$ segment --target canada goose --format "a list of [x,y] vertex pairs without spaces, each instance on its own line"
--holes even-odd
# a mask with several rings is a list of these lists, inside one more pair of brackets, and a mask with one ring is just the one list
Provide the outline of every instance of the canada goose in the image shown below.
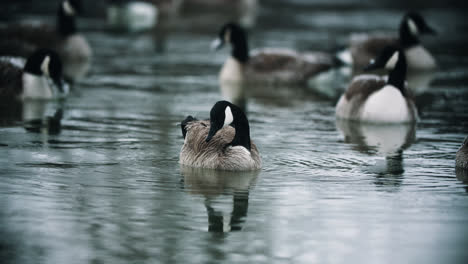
[[144,1],[113,0],[111,0],[107,9],[107,18],[108,24],[114,27],[118,28],[122,28],[126,29],[130,31],[140,31],[147,30],[152,28],[156,25],[158,17],[158,10],[157,6],[150,2]]
[[7,55],[27,57],[35,50],[39,48],[49,48],[55,50],[60,56],[64,67],[63,72],[66,79],[72,81],[83,77],[88,71],[92,53],[89,45],[85,38],[77,31],[75,20],[75,16],[81,8],[79,0],[62,0],[58,9],[56,28],[46,25],[15,24],[0,28],[0,37],[3,41],[0,45],[0,55]]
[[267,83],[304,83],[312,76],[328,69],[333,65],[333,57],[327,54],[319,52],[315,52],[299,53],[295,51],[286,49],[271,48],[254,51],[249,55],[247,39],[247,35],[244,29],[235,23],[227,23],[221,28],[218,38],[212,42],[212,49],[220,49],[226,43],[231,44],[232,48],[231,56],[227,60],[221,70],[219,77],[220,82],[245,82],[254,83],[258,82]]
[[0,100],[4,101],[8,101],[12,99],[50,99],[66,92],[64,89],[64,84],[62,78],[62,66],[59,55],[52,50],[40,49],[29,56],[23,68],[19,67],[18,62],[12,62],[5,60],[0,60]]
[[369,68],[378,67],[383,67],[392,68],[387,79],[376,75],[365,74],[354,77],[345,93],[341,97],[338,102],[336,108],[336,117],[342,119],[346,119],[374,123],[400,123],[415,122],[418,118],[416,109],[410,93],[405,84],[405,80],[407,67],[404,53],[399,49],[392,47],[387,47]]
[[435,34],[435,31],[429,27],[421,15],[415,12],[407,12],[402,19],[399,28],[399,38],[394,37],[383,34],[370,35],[364,34],[355,34],[350,37],[350,49],[337,55],[342,61],[352,65],[356,68],[361,68],[367,65],[369,61],[379,55],[384,47],[390,45],[400,45],[405,54],[408,66],[408,70],[428,70],[436,68],[436,64],[435,60],[432,56],[421,44],[418,37],[423,34]]
[[237,171],[256,170],[261,168],[261,160],[256,146],[251,142],[249,124],[247,118],[241,109],[235,105],[226,101],[219,101],[211,108],[209,121],[199,121],[190,116],[181,123],[182,133],[185,139],[180,155],[180,163],[187,166],[206,168]]
[[456,155],[456,167],[462,168],[464,169],[468,169],[468,137],[466,137],[463,143],[463,144],[457,152]]

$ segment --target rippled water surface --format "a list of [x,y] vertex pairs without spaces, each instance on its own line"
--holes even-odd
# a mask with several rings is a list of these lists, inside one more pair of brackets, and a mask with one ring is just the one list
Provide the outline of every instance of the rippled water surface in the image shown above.
[[[95,51],[90,76],[76,85],[67,101],[42,105],[47,116],[52,116],[59,108],[63,113],[60,131],[28,130],[10,115],[0,128],[0,257],[2,263],[399,263],[465,263],[468,259],[468,177],[454,168],[455,153],[468,133],[468,58],[467,45],[468,23],[463,9],[434,3],[414,2],[409,8],[420,10],[440,34],[423,40],[441,65],[424,95],[418,98],[421,122],[414,126],[362,126],[336,122],[333,111],[336,100],[318,95],[305,87],[252,87],[246,102],[252,137],[259,148],[264,163],[262,171],[249,173],[220,172],[179,167],[178,157],[183,141],[178,123],[190,114],[206,119],[213,103],[222,98],[216,76],[229,51],[211,52],[209,46],[223,20],[223,14],[210,21],[208,15],[190,14],[154,33],[142,34],[109,31],[104,21],[95,15],[81,19],[79,25]],[[251,47],[287,47],[303,50],[331,51],[345,44],[350,32],[373,30],[393,31],[406,7],[389,1],[280,1],[261,1],[256,26],[249,31]],[[12,19],[36,19],[53,21],[54,6],[38,4],[10,6]]]

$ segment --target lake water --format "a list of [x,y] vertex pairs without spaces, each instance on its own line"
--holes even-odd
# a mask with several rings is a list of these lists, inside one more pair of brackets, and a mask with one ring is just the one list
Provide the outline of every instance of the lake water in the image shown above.
[[[455,153],[468,133],[468,23],[465,12],[455,1],[452,6],[436,1],[417,1],[409,6],[388,1],[276,1],[261,1],[256,26],[249,31],[250,47],[286,47],[302,50],[331,51],[346,44],[349,33],[376,30],[392,31],[396,28],[404,11],[409,8],[421,11],[439,35],[423,39],[427,48],[432,51],[440,66],[424,95],[418,98],[421,121],[415,126],[359,126],[336,122],[333,111],[336,100],[317,95],[305,87],[257,87],[247,94],[246,105],[252,136],[260,151],[264,167],[260,172],[240,173],[181,168],[177,160],[183,141],[179,124],[188,114],[207,119],[213,103],[222,98],[216,75],[230,51],[211,52],[208,47],[225,18],[222,14],[186,14],[153,34],[110,32],[104,21],[97,16],[82,18],[79,24],[95,52],[90,76],[78,83],[67,101],[42,105],[45,115],[52,116],[59,108],[63,113],[60,132],[41,129],[35,132],[26,130],[19,121],[1,121],[0,134],[0,259],[5,263],[468,263],[468,177],[454,168]],[[14,12],[10,19],[34,19],[53,21],[55,4],[29,4],[21,1],[14,6],[5,2]]]

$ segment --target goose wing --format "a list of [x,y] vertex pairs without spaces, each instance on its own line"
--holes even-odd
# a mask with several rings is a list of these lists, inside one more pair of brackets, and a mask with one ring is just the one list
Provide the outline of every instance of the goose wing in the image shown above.
[[17,96],[21,94],[22,90],[22,75],[23,71],[11,63],[4,61],[0,61],[0,100],[10,99]]
[[328,69],[333,65],[333,58],[329,54],[318,52],[298,53],[294,51],[286,49],[274,49],[270,48],[268,49],[256,50],[252,52],[246,71],[247,76],[251,79],[268,79],[280,82],[304,82],[313,75]]

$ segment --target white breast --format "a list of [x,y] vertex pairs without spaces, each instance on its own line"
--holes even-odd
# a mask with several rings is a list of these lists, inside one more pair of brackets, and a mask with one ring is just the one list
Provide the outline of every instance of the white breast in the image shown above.
[[243,67],[241,63],[237,60],[232,57],[229,57],[223,66],[221,70],[219,78],[221,82],[239,82],[243,81],[244,77],[243,72]]
[[405,55],[407,60],[408,68],[415,70],[413,69],[427,70],[436,68],[436,64],[435,60],[429,52],[423,47],[419,45],[418,46],[412,47],[406,50],[405,51]]
[[78,79],[83,77],[89,70],[92,53],[91,49],[88,43],[84,37],[78,34],[76,34],[67,38],[63,43],[63,45],[60,51],[64,67],[64,75],[70,78],[74,79]]
[[396,123],[409,122],[413,121],[411,113],[413,109],[409,109],[406,99],[397,88],[391,85],[387,85],[378,91],[370,95],[362,107],[360,116],[361,121],[376,123]]
[[22,82],[23,80],[23,92],[21,96],[22,99],[53,99],[53,89],[50,84],[46,77],[33,75],[28,73],[23,73]]

